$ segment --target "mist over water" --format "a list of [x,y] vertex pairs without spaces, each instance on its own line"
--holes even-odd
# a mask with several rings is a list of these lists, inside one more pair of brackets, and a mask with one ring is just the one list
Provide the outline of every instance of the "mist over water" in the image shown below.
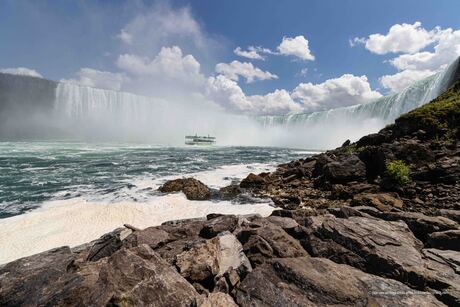
[[271,146],[316,149],[328,149],[338,146],[347,139],[356,140],[366,134],[375,132],[392,122],[400,115],[428,102],[440,94],[449,86],[452,75],[457,73],[458,60],[443,71],[417,82],[400,93],[386,96],[369,103],[319,112],[257,117],[228,113],[202,95],[198,94],[185,95],[180,91],[164,99],[142,96],[124,92],[93,88],[70,83],[55,82],[37,78],[0,74],[1,111],[0,136],[4,139],[57,139],[85,141],[118,141],[178,146],[183,145],[185,135],[192,134],[216,136],[218,145],[241,146]]

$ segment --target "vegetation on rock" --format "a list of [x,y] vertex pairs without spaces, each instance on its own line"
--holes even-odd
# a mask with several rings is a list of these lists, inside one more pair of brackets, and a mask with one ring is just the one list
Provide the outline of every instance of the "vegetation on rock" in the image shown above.
[[405,163],[404,161],[400,160],[393,160],[395,161],[390,161],[386,163],[386,171],[387,175],[391,178],[393,182],[400,186],[405,186],[410,183],[410,166]]

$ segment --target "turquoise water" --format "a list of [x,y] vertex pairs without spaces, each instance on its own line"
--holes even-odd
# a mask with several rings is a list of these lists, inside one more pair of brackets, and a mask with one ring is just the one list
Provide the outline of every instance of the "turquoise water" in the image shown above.
[[212,147],[206,148],[184,147],[166,147],[150,145],[76,143],[65,142],[0,142],[0,218],[16,215],[38,207],[46,200],[67,199],[82,196],[110,201],[126,200],[141,201],[158,194],[156,190],[139,183],[159,178],[213,170],[217,172],[220,167],[232,165],[243,165],[256,163],[274,165],[294,159],[307,156],[308,152],[293,149],[257,147]]

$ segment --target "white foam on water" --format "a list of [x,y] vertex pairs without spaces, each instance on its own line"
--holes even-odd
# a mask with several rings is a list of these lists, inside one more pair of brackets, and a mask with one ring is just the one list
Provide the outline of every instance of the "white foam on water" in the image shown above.
[[[64,200],[55,200],[46,202],[39,208],[24,214],[0,220],[0,263],[6,263],[10,261],[61,246],[75,246],[89,242],[114,229],[127,223],[139,228],[144,228],[159,225],[166,221],[191,218],[203,217],[210,213],[233,214],[252,214],[257,213],[263,216],[268,216],[275,208],[268,203],[242,204],[235,204],[228,201],[190,201],[181,193],[153,197],[144,202],[123,201],[117,202],[92,201],[81,197]],[[248,172],[258,172],[270,170],[274,167],[261,164],[254,165],[242,165],[224,166],[212,171],[206,171],[187,175],[187,177],[194,177],[215,188],[222,187],[231,182],[230,178],[244,178]],[[140,181],[135,183],[139,189],[143,185],[155,188],[168,177],[151,181]]]

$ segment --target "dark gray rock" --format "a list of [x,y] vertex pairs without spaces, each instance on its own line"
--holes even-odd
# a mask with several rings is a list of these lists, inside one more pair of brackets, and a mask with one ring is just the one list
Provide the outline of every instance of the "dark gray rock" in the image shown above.
[[208,200],[211,196],[211,192],[209,188],[199,180],[192,178],[183,178],[181,179],[169,180],[160,187],[159,190],[164,193],[178,192],[181,191],[186,195],[187,199],[192,200]]
[[364,163],[360,160],[358,156],[354,155],[342,155],[335,161],[327,163],[324,167],[323,171],[325,178],[331,182],[336,183],[341,183],[356,180],[361,180],[365,179],[366,173],[366,167]]
[[397,281],[367,274],[347,265],[338,264],[323,258],[315,258],[304,257],[300,258],[286,258],[269,260],[249,274],[243,282],[237,287],[236,300],[240,306],[444,306],[429,293],[416,291]]

